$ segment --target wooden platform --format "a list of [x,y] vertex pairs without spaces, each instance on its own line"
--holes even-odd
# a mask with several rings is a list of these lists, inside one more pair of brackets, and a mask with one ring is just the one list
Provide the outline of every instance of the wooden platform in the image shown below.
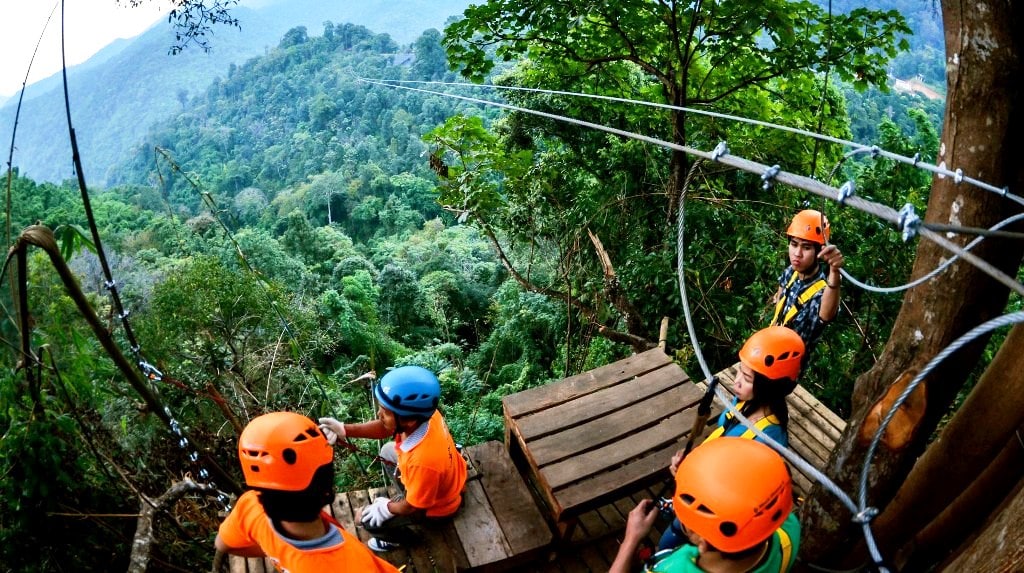
[[[460,509],[452,520],[437,528],[417,527],[422,543],[382,554],[384,558],[406,572],[504,571],[540,556],[553,539],[553,533],[511,460],[503,444],[495,441],[465,448],[472,465]],[[365,543],[371,538],[364,529],[355,524],[355,513],[377,496],[389,496],[393,493],[384,488],[341,492],[329,508],[330,513],[350,532],[354,533]],[[275,569],[263,559],[248,559],[232,557],[230,563],[232,573],[271,573]]]
[[[614,559],[629,511],[643,498],[657,498],[668,475],[666,468],[674,448],[681,444],[694,419],[673,419],[674,437],[665,442],[664,451],[640,467],[656,481],[624,482],[611,493],[600,494],[587,504],[572,506],[575,525],[563,543],[553,543],[553,515],[541,515],[543,492],[530,488],[503,445],[495,441],[466,448],[478,475],[467,483],[464,506],[456,520],[442,529],[423,532],[424,543],[383,555],[406,573],[504,570],[573,573],[606,572]],[[630,433],[617,434],[609,428],[620,428],[624,414],[617,416],[587,413],[585,401],[565,410],[575,397],[592,394],[590,406],[599,398],[594,389],[610,376],[618,378],[625,401],[637,407],[628,416],[640,411],[642,416],[660,415],[653,405],[673,404],[683,410],[691,409],[703,386],[672,370],[667,356],[639,355],[568,379],[568,384],[542,386],[512,401],[522,407],[538,404],[548,388],[549,407],[540,409],[559,413],[567,436],[585,443],[605,461],[624,454],[616,450],[639,438]],[[846,424],[800,385],[787,400],[790,407],[789,439],[792,450],[821,470]],[[354,512],[378,495],[388,495],[383,488],[340,493],[330,510],[343,525],[366,542],[368,535],[354,524]],[[261,559],[232,558],[230,564],[232,573],[273,573],[273,567]],[[556,453],[561,444],[557,440],[539,444],[537,451],[568,467],[575,458]],[[806,497],[812,484],[808,477],[794,470],[794,486],[799,497]],[[737,365],[718,372],[723,388],[730,389]],[[665,523],[658,523],[649,538],[655,544]],[[673,375],[650,376],[652,372],[662,370]],[[685,386],[669,382],[678,379],[685,379]],[[549,427],[539,435],[552,435]]]

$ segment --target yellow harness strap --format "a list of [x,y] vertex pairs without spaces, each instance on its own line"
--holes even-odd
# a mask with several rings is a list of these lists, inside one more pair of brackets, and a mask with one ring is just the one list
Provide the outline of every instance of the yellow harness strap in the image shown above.
[[782,553],[782,559],[780,567],[780,573],[786,573],[790,566],[790,560],[792,557],[792,543],[790,537],[783,529],[779,528],[776,533],[779,539],[780,546]]
[[[797,298],[796,304],[786,310],[784,314],[782,312],[786,304],[787,300],[785,293],[794,283],[798,276],[798,272],[793,272],[784,290],[783,294],[777,302],[772,320],[772,325],[779,326],[785,326],[799,311],[812,298],[826,287],[826,282],[823,278],[812,283],[803,290]],[[780,320],[780,314],[783,314],[781,321]]]
[[[774,415],[770,415],[762,418],[753,424],[755,427],[762,432],[770,425],[775,424],[779,424],[778,418]],[[721,437],[725,430],[724,426],[719,426],[706,438],[705,442]],[[749,428],[739,437],[745,439],[754,439],[756,435],[753,430]],[[736,404],[736,409],[741,409],[745,402],[744,400]],[[732,419],[732,415],[727,413],[727,419]]]

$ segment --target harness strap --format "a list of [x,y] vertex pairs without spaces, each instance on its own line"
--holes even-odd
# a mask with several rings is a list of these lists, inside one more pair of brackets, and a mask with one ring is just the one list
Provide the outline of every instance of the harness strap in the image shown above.
[[782,556],[779,573],[785,573],[788,571],[790,564],[790,560],[792,557],[792,542],[789,535],[780,527],[776,532],[779,540]]
[[[763,432],[769,425],[778,425],[780,420],[774,415],[769,415],[758,420],[754,425],[757,429]],[[706,438],[705,442],[721,437],[725,431],[725,426],[719,426]],[[753,430],[749,428],[739,437],[745,439],[754,439],[756,435]],[[744,402],[739,402],[736,406],[738,410],[743,407]],[[727,419],[734,417],[727,413]]]
[[[797,297],[794,305],[786,309],[784,315],[783,312],[789,297],[785,295],[797,279],[798,273],[794,271],[786,285],[782,295],[776,304],[774,314],[772,320],[772,325],[779,326],[786,326],[796,315],[804,305],[827,286],[825,279],[820,279],[806,286]],[[782,315],[781,321],[779,316]]]

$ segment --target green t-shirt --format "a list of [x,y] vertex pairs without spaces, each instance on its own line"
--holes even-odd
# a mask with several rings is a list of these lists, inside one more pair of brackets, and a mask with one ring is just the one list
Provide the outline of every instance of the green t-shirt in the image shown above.
[[[789,571],[795,561],[800,539],[800,523],[793,512],[785,520],[779,530],[769,538],[770,544],[766,559],[749,573],[785,573]],[[684,544],[677,549],[661,557],[655,556],[655,563],[644,570],[654,573],[700,573],[704,571],[697,566],[698,550],[696,546],[689,544]],[[784,549],[783,538],[788,540],[789,549]]]

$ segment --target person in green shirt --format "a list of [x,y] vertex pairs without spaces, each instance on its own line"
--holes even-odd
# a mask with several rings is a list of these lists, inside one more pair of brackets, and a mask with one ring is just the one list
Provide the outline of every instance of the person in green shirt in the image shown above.
[[[734,437],[722,437],[695,448],[680,464],[675,476],[676,486],[671,504],[689,542],[679,547],[658,552],[644,566],[644,571],[671,573],[709,572],[724,573],[787,573],[795,561],[800,539],[800,525],[793,511],[792,483],[788,468],[779,454],[760,442]],[[659,513],[653,500],[643,500],[629,514],[626,531],[610,573],[626,573],[634,569],[637,550],[650,531]]]

